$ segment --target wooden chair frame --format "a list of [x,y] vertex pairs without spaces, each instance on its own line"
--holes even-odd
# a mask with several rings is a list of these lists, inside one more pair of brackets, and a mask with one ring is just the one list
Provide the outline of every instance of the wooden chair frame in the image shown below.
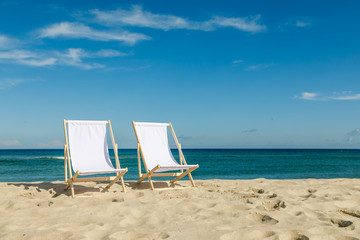
[[[117,172],[115,177],[99,177],[81,178],[77,178],[81,173],[78,169],[73,176],[72,173],[72,168],[70,155],[69,148],[67,133],[67,129],[66,125],[69,121],[64,119],[63,121],[64,127],[65,142],[64,149],[64,162],[65,178],[65,182],[67,186],[65,190],[71,189],[71,193],[73,198],[75,196],[73,182],[79,182],[102,181],[111,181],[106,187],[107,189],[111,187],[116,181],[121,180],[122,189],[125,194],[126,192],[124,183],[123,176],[128,170],[127,168],[122,172]],[[115,155],[116,169],[121,169],[118,156],[118,146],[115,142],[110,120],[106,121],[107,125],[108,124],[110,132]],[[69,178],[68,176],[69,173]]]
[[[154,188],[151,177],[176,177],[170,181],[170,183],[174,183],[187,175],[188,175],[191,183],[194,188],[195,184],[191,174],[192,171],[196,170],[199,166],[197,163],[196,167],[195,167],[188,169],[185,172],[182,168],[179,172],[165,173],[155,173],[155,171],[162,167],[159,164],[149,171],[147,165],[141,146],[135,126],[135,122],[133,120],[132,123],[137,141],[137,146],[138,168],[139,179],[140,178],[137,182],[139,184],[144,180],[145,180],[147,177],[149,182],[151,190],[154,190]],[[182,151],[181,146],[181,144],[179,143],[171,123],[166,124],[171,130],[172,135],[176,144],[179,154],[180,165],[187,165],[187,163]],[[141,170],[141,157],[146,173],[143,174]]]

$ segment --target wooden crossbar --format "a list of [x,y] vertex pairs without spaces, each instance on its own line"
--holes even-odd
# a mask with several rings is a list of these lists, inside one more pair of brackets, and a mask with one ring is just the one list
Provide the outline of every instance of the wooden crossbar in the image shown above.
[[155,173],[150,176],[154,177],[171,177],[178,176],[182,173]]
[[99,181],[111,181],[115,179],[117,177],[94,177],[90,178],[78,178],[73,182],[84,182]]
[[[117,177],[113,178],[115,179],[109,183],[106,187],[106,188],[110,188],[115,182],[121,178],[122,178],[122,177],[128,170],[126,167],[126,171],[120,172]],[[122,183],[122,188],[124,193],[126,193],[126,191],[125,187],[123,183],[123,181],[121,181]]]
[[[170,183],[174,183],[185,176],[190,174],[193,171],[199,167],[198,164],[196,167],[188,169],[187,171],[183,172],[183,173],[172,180],[171,179]],[[193,187],[195,187],[195,183],[192,181],[191,182]],[[191,180],[193,179],[189,179]]]
[[152,169],[152,170],[147,173],[142,175],[142,176],[138,181],[137,183],[140,184],[144,179],[148,178],[149,180],[150,185],[153,190],[153,185],[151,179],[151,175],[162,166],[158,165],[157,166]]

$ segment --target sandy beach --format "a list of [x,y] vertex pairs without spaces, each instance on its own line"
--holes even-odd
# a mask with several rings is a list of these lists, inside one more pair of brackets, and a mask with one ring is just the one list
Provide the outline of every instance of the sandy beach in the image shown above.
[[191,188],[189,181],[181,181],[174,185],[163,182],[155,182],[156,191],[151,191],[147,182],[139,185],[134,182],[126,182],[127,194],[121,193],[121,184],[116,184],[109,191],[104,191],[105,183],[76,183],[75,188],[76,198],[71,198],[70,191],[64,192],[64,182],[0,183],[0,239],[219,239],[223,240],[238,239],[277,239],[284,240],[307,239],[360,239],[360,179],[341,179],[319,180],[314,179],[298,180],[277,180],[255,179],[253,180],[196,180],[197,187]]

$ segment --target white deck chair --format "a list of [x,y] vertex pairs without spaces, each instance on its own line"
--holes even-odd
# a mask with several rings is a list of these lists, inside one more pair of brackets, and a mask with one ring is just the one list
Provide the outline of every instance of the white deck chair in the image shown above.
[[[139,173],[139,178],[138,183],[141,183],[144,179],[148,178],[151,189],[153,190],[154,188],[151,177],[169,177],[174,176],[175,178],[169,182],[174,183],[188,174],[192,186],[196,186],[190,173],[199,167],[199,165],[187,165],[186,161],[181,149],[181,146],[178,141],[172,126],[171,123],[154,123],[132,122],[138,144],[137,145],[137,149]],[[176,161],[171,152],[168,141],[167,131],[167,127],[170,127],[171,131],[179,152],[180,164]],[[142,157],[143,163],[146,171],[145,175],[141,173],[141,165],[140,158]],[[180,172],[161,173],[168,171],[177,171],[180,170]]]
[[[99,181],[111,181],[105,188],[110,188],[117,180],[121,179],[122,188],[124,192],[126,192],[123,179],[123,175],[127,172],[127,168],[121,169],[118,157],[118,148],[115,142],[110,121],[83,121],[63,120],[65,137],[64,156],[65,177],[65,181],[67,184],[66,191],[70,186],[71,188],[72,197],[74,197],[74,190],[73,183],[76,182]],[[115,156],[116,168],[112,165],[109,154],[106,133],[107,124],[109,125]],[[107,173],[116,173],[116,177],[103,177],[81,178],[76,178],[80,175],[106,174]],[[72,175],[72,169],[73,169],[76,174]],[[66,123],[69,127],[67,132]]]

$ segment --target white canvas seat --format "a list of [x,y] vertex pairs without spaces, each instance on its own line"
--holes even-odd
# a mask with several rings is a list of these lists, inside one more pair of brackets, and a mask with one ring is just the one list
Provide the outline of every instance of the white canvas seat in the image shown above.
[[[111,181],[107,188],[111,187],[117,180],[121,179],[123,190],[125,193],[125,188],[122,176],[127,172],[127,168],[120,168],[120,164],[118,158],[118,154],[117,145],[114,140],[113,134],[110,121],[82,121],[64,120],[65,145],[64,149],[65,181],[68,185],[67,188],[71,187],[73,198],[74,196],[73,182],[96,181]],[[106,133],[107,125],[108,123],[111,135],[114,149],[115,156],[116,168],[112,165],[109,154]],[[109,173],[115,173],[116,177],[104,177],[82,178],[76,178],[80,175],[108,174]],[[72,177],[72,169],[73,169],[75,173]],[[69,179],[67,176],[67,170],[69,173]],[[66,123],[68,126],[68,131],[66,128]]]
[[[173,183],[187,175],[188,175],[193,186],[195,186],[194,182],[190,173],[200,166],[196,165],[187,165],[185,158],[182,152],[181,147],[177,139],[171,123],[153,123],[133,122],[134,129],[138,144],[138,151],[139,179],[138,183],[141,183],[144,179],[148,178],[152,190],[154,188],[150,177],[165,177],[174,176],[177,177],[169,182]],[[179,152],[180,165],[175,159],[171,152],[168,140],[167,131],[167,127],[170,127],[173,136]],[[147,174],[141,174],[141,165],[140,160],[141,156]],[[181,170],[177,173],[161,173],[163,172],[176,171]]]

